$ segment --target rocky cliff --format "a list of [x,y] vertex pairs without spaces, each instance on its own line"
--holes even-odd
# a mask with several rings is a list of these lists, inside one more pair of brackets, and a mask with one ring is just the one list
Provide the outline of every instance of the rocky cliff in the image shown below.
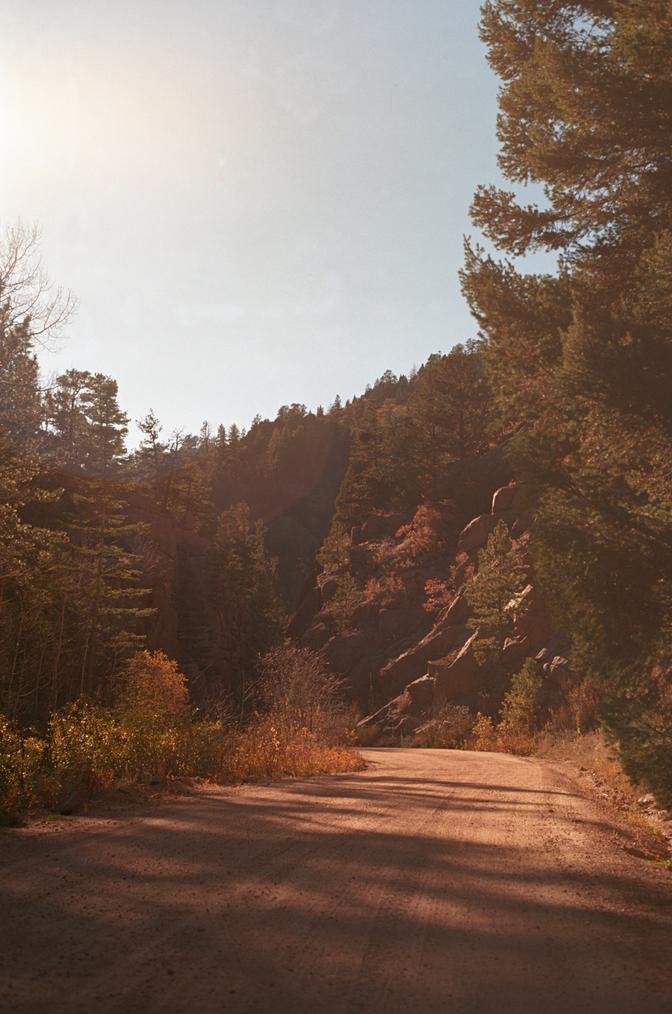
[[[548,607],[538,592],[528,548],[531,510],[525,488],[506,474],[509,469],[501,450],[483,455],[461,473],[468,481],[457,487],[455,499],[420,506],[412,517],[380,512],[351,531],[345,558],[335,567],[317,575],[307,587],[291,625],[292,636],[322,653],[365,715],[356,727],[361,743],[387,745],[414,741],[446,702],[466,705],[473,711],[496,715],[511,675],[519,670],[527,658],[535,659],[543,676],[543,694],[548,709],[558,706],[575,680],[564,653],[569,645],[554,627]],[[507,604],[511,628],[496,668],[478,659],[478,636],[467,594],[467,583],[478,570],[480,553],[499,520],[505,522],[524,575],[519,593]],[[464,502],[465,485],[469,491],[467,501],[481,511],[467,518],[457,505]]]

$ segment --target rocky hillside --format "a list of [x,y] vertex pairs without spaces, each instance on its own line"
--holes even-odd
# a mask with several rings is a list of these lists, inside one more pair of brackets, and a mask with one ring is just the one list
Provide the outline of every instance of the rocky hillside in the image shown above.
[[[464,495],[461,479],[482,512],[465,519],[450,500],[420,506],[412,516],[379,511],[350,532],[342,562],[320,573],[305,593],[290,630],[304,644],[319,650],[346,683],[349,692],[365,715],[357,727],[361,743],[391,745],[422,735],[446,701],[466,705],[474,712],[496,715],[513,673],[519,671],[526,658],[535,659],[543,678],[542,696],[548,710],[561,707],[576,679],[566,659],[567,639],[556,629],[537,590],[528,550],[530,514],[524,487],[509,478],[505,453],[501,447],[455,470],[456,492]],[[475,624],[467,589],[479,568],[479,555],[499,521],[505,524],[520,568],[519,591],[506,605],[509,629],[496,665],[479,657],[478,644],[482,633]]]

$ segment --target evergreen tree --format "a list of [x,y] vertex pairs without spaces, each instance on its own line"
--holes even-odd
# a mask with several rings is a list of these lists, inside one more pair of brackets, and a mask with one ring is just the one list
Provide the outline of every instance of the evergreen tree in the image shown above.
[[178,589],[178,603],[189,601],[189,609],[185,612],[181,634],[193,664],[197,666],[194,689],[198,698],[206,702],[218,701],[227,694],[233,696],[242,712],[256,678],[258,657],[282,639],[285,617],[276,591],[274,566],[265,549],[263,525],[251,523],[248,505],[240,502],[222,513],[218,520],[213,549],[206,559],[192,556],[183,560]]
[[525,570],[512,543],[506,524],[501,520],[490,535],[485,547],[478,554],[478,571],[469,579],[466,589],[466,598],[472,608],[472,616],[468,623],[479,632],[474,646],[477,658],[487,663],[496,665],[500,663],[505,641],[513,632],[513,620],[516,609],[522,609],[522,604],[519,600],[525,584]]
[[47,408],[53,453],[58,463],[74,470],[100,475],[107,474],[121,459],[125,453],[125,438],[128,428],[128,416],[119,408],[117,382],[108,376],[70,369],[57,378],[47,397]]
[[154,612],[144,604],[148,591],[140,586],[141,573],[138,568],[138,556],[131,551],[130,542],[145,530],[145,525],[128,522],[122,486],[107,479],[87,480],[73,496],[73,512],[68,526],[72,567],[77,583],[76,593],[81,626],[81,643],[78,694],[107,692],[109,679],[124,659],[143,646],[144,638],[140,622]]
[[[672,657],[672,599],[666,577],[672,573],[672,497],[668,471],[672,453],[672,347],[670,257],[672,253],[672,181],[668,140],[672,127],[672,10],[666,1],[615,3],[494,0],[483,7],[482,33],[492,65],[502,80],[499,125],[502,167],[513,184],[538,183],[544,187],[545,206],[521,203],[513,193],[487,186],[477,190],[472,217],[499,249],[512,256],[540,248],[560,254],[557,274],[527,275],[470,247],[462,282],[484,337],[484,354],[493,392],[510,427],[523,427],[517,442],[518,465],[539,498],[533,545],[538,574],[574,642],[574,661],[603,686],[603,709],[628,758],[626,730],[663,704],[662,689],[651,673],[666,670]],[[635,764],[641,777],[649,777],[643,751]]]
[[474,344],[468,342],[466,346],[457,345],[446,355],[431,355],[417,378],[409,403],[409,412],[417,427],[417,449],[424,471],[424,483],[430,487],[439,470],[451,461],[461,461],[484,450],[491,435],[491,400],[482,358]]

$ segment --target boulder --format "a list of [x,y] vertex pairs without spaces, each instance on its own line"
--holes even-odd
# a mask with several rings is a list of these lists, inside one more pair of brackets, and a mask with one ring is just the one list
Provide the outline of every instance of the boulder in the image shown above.
[[393,607],[381,609],[379,616],[379,633],[384,642],[393,642],[407,636],[417,628],[420,617],[417,610],[410,608]]
[[473,565],[472,561],[466,556],[456,567],[454,573],[454,583],[456,587],[460,588],[465,582]]
[[492,514],[484,514],[475,518],[461,531],[458,541],[458,552],[463,552],[472,554],[484,546],[487,541],[488,537],[497,523],[497,519]]
[[380,670],[379,682],[393,693],[398,691],[412,680],[427,672],[427,663],[430,659],[444,656],[450,651],[462,645],[468,636],[468,630],[463,627],[437,623],[433,629],[417,644],[388,663]]
[[527,533],[528,535],[531,522],[531,517],[526,517],[524,518],[517,518],[512,524],[510,528],[510,533],[513,539],[519,540],[523,538]]
[[516,637],[525,637],[529,638],[530,650],[528,654],[532,655],[539,647],[548,641],[549,631],[549,620],[542,603],[533,586],[528,583],[521,593],[508,603],[507,608],[513,615],[514,633]]
[[361,527],[359,541],[364,542],[379,541],[385,538],[394,536],[397,531],[404,523],[406,519],[404,515],[395,513],[388,515],[375,515],[366,520]]
[[408,694],[412,703],[408,709],[415,715],[420,714],[432,704],[435,692],[435,681],[428,673],[408,685],[404,691]]
[[571,669],[568,659],[562,656],[556,655],[551,662],[544,665],[544,669],[548,674],[549,678],[562,690],[567,690],[578,682],[579,678],[575,671]]
[[338,590],[338,579],[331,575],[321,575],[318,579],[318,584],[321,600],[321,604],[324,605],[332,599]]
[[520,663],[526,658],[530,656],[530,642],[528,636],[507,637],[504,643],[502,653],[502,661],[507,669]]
[[420,724],[420,719],[407,715],[401,719],[396,727],[396,731],[400,738],[407,736],[412,735]]
[[314,650],[318,650],[326,644],[331,635],[329,630],[325,624],[321,621],[313,624],[301,637],[301,644]]
[[424,713],[430,709],[434,699],[435,689],[434,680],[425,675],[407,686],[403,691],[376,712],[362,719],[356,726],[357,737],[361,744],[370,744],[376,742],[380,745],[393,745],[399,742],[401,736],[408,735],[419,725]]
[[306,591],[290,621],[288,628],[288,635],[294,638],[300,637],[308,628],[312,623],[316,613],[318,612],[322,604],[321,593],[317,583]]
[[331,669],[338,675],[347,675],[360,657],[365,651],[368,639],[364,633],[358,631],[335,635],[326,644],[322,650],[323,654]]
[[443,621],[448,625],[454,626],[455,625],[464,626],[469,618],[472,610],[462,589],[455,597],[442,617]]
[[522,505],[524,488],[520,485],[515,483],[511,483],[496,490],[492,499],[491,513],[494,515],[510,512],[517,512]]
[[474,656],[473,646],[478,634],[476,630],[455,656],[428,662],[428,675],[436,680],[436,688],[437,696],[445,701],[469,696],[479,689],[481,674],[480,668]]
[[351,615],[350,620],[351,625],[359,630],[368,630],[370,633],[378,629],[379,606],[375,601],[367,600],[355,607]]
[[366,573],[371,570],[372,562],[372,558],[371,553],[366,545],[351,545],[348,551],[349,568],[353,575],[361,575]]

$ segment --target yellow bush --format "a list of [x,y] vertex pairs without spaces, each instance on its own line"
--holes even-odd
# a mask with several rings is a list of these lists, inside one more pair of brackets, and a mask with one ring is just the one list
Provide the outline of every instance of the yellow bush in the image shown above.
[[135,654],[121,676],[118,691],[118,705],[121,713],[153,717],[164,721],[184,718],[190,708],[185,677],[180,671],[175,661],[168,658],[162,651],[150,652],[145,650]]
[[492,717],[483,715],[479,712],[477,715],[472,728],[471,748],[475,750],[484,751],[493,751],[497,749],[497,737]]
[[140,652],[133,658],[120,679],[116,708],[108,709],[80,700],[51,715],[44,741],[23,733],[0,715],[0,819],[10,824],[21,810],[37,801],[69,811],[88,796],[119,781],[182,776],[201,776],[228,781],[353,770],[362,764],[357,754],[342,742],[345,738],[345,717],[338,698],[338,681],[325,670],[319,659],[307,650],[286,645],[265,656],[260,700],[267,710],[244,729],[196,720],[188,702],[185,679],[175,663],[160,652]]
[[5,716],[0,715],[0,823],[13,823],[20,811],[32,803],[36,795],[38,777],[45,749],[45,743],[33,735],[23,736]]
[[110,786],[116,779],[125,776],[128,765],[128,743],[111,713],[103,708],[80,701],[69,705],[52,715],[47,732],[49,767],[58,781],[71,784],[78,781],[88,793]]

